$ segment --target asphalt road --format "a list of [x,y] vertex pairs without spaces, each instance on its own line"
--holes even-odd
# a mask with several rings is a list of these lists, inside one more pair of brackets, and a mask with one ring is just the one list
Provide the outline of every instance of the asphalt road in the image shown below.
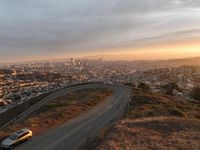
[[16,150],[74,150],[78,148],[83,144],[90,138],[91,138],[101,129],[110,123],[118,119],[122,116],[126,109],[127,104],[131,97],[131,89],[128,88],[124,86],[118,85],[101,85],[95,84],[97,85],[87,85],[79,87],[74,87],[70,90],[78,90],[84,88],[96,88],[105,86],[108,87],[112,88],[114,92],[112,96],[111,96],[104,102],[95,107],[91,110],[86,113],[83,114],[71,121],[58,128],[55,129],[47,133],[40,136],[34,137],[32,140],[17,147],[16,146]]

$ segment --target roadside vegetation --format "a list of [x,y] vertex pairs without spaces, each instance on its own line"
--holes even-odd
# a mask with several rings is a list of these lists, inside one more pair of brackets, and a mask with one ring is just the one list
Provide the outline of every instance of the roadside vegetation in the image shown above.
[[179,99],[169,95],[153,94],[145,90],[139,90],[135,89],[133,92],[134,96],[124,117],[113,126],[109,128],[98,136],[95,140],[93,144],[86,148],[88,149],[97,150],[153,150],[157,149],[162,150],[188,150],[186,149],[195,150],[200,149],[200,103],[196,102],[191,102],[184,99]]
[[196,87],[192,89],[191,96],[192,98],[199,101],[200,103],[200,87]]
[[42,133],[46,132],[51,129],[55,128],[65,123],[83,113],[89,110],[98,104],[102,102],[108,97],[112,94],[112,90],[105,88],[101,88],[97,89],[90,89],[77,91],[69,93],[65,95],[49,101],[48,103],[44,105],[38,110],[29,116],[26,120],[13,124],[8,127],[4,129],[0,130],[0,141],[11,134],[12,133],[16,131],[26,127],[33,131],[34,135],[42,134]]

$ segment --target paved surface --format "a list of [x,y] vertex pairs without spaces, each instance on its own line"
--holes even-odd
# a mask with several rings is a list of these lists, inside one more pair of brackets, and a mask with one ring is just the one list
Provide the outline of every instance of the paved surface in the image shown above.
[[125,111],[128,102],[131,96],[131,90],[128,88],[124,86],[119,85],[115,86],[109,85],[101,85],[95,84],[97,85],[87,85],[76,87],[71,88],[73,89],[68,89],[67,91],[75,90],[79,90],[85,88],[93,88],[104,87],[104,86],[112,88],[114,91],[113,95],[108,98],[104,103],[102,103],[95,107],[91,110],[86,113],[83,114],[78,117],[70,122],[67,123],[62,126],[47,133],[43,135],[36,137],[34,137],[31,141],[20,146],[16,147],[16,150],[74,150],[80,147],[83,143],[87,141],[87,139],[92,137],[93,136],[102,128],[106,126],[109,122],[114,121],[118,119],[122,116]]

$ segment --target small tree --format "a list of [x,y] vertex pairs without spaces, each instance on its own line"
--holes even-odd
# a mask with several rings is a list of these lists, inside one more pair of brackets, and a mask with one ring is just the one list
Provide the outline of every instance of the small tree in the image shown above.
[[196,87],[192,89],[191,96],[193,99],[198,100],[200,101],[200,87]]
[[179,91],[180,90],[178,86],[175,82],[173,82],[166,84],[163,86],[162,87],[162,88],[165,94],[172,95],[173,95],[173,91],[175,90]]

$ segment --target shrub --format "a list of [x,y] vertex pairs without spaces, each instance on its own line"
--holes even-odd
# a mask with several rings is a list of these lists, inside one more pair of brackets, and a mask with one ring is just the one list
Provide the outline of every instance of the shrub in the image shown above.
[[172,95],[173,95],[173,91],[175,90],[180,91],[180,90],[177,84],[173,82],[166,84],[163,86],[162,85],[162,90],[163,90],[165,94]]
[[138,88],[145,90],[145,91],[149,91],[150,89],[149,85],[145,83],[140,83],[138,86]]
[[200,102],[200,87],[196,87],[192,89],[191,96],[193,98],[196,100],[199,100]]

